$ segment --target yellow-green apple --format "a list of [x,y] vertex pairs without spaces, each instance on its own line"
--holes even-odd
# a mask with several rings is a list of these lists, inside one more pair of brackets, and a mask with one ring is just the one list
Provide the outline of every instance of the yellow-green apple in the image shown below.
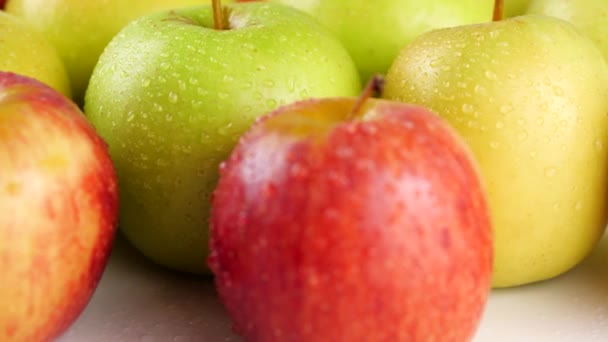
[[118,202],[116,175],[105,144],[74,103],[54,90],[36,80],[12,73],[0,72],[0,181],[0,341],[51,341],[68,328],[86,306],[104,270],[116,229]]
[[121,228],[132,243],[147,256],[165,266],[191,272],[208,272],[205,263],[207,248],[209,195],[216,185],[219,163],[226,158],[240,136],[258,116],[279,106],[299,99],[311,97],[356,95],[361,87],[354,63],[339,41],[308,15],[287,7],[269,3],[243,3],[228,5],[224,8],[226,27],[222,30],[215,30],[211,6],[204,6],[149,15],[131,23],[115,37],[103,53],[93,73],[85,102],[85,112],[104,138],[108,141],[121,183]]
[[1,11],[0,12],[0,71],[12,72],[34,78],[44,83],[65,95],[69,97],[71,94],[68,76],[59,55],[53,45],[48,42],[46,38],[32,29],[24,22],[19,18]]
[[468,142],[480,164],[488,188],[495,232],[495,259],[493,283],[496,287],[513,286],[551,278],[568,270],[581,261],[596,244],[606,226],[608,172],[608,66],[591,40],[565,21],[545,16],[522,16],[502,21],[434,31],[423,35],[403,49],[388,72],[384,97],[429,107],[447,119]]
[[602,52],[608,62],[608,1],[602,0],[553,0],[549,1],[543,0],[532,0],[527,11],[528,14],[547,15],[559,18],[568,21],[572,23],[585,34],[593,40]]
[[419,1],[415,0],[346,0],[270,0],[292,6],[311,14],[338,36],[353,58],[360,72],[362,80],[366,81],[372,75],[378,73],[385,74],[401,48],[422,33],[434,29],[490,21],[492,17],[493,0],[460,0],[456,1],[436,0]]
[[221,168],[221,176],[213,197],[209,262],[220,297],[233,321],[236,332],[251,341],[464,341],[471,338],[476,329],[490,289],[492,261],[492,231],[485,191],[475,160],[461,137],[441,118],[424,108],[384,100],[370,99],[361,103],[353,97],[306,100],[282,107],[259,120],[248,130]]
[[527,7],[528,7],[531,0],[504,0],[504,16],[507,17],[513,17],[525,14]]
[[115,34],[123,27],[135,18],[148,13],[185,6],[190,6],[209,2],[209,0],[109,0],[102,1],[94,0],[56,0],[52,1],[42,0],[7,0],[5,11],[23,18],[34,29],[42,33],[56,48],[67,70],[73,90],[74,99],[81,104],[92,71],[103,49]]

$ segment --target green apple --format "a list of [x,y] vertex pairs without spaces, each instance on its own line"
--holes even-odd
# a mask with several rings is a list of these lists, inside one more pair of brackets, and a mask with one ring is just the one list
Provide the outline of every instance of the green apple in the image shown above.
[[378,0],[374,1],[364,0],[270,0],[292,6],[311,14],[338,36],[353,58],[364,81],[374,74],[379,73],[384,75],[401,48],[423,32],[438,28],[490,21],[492,17],[493,0],[430,0],[426,1],[406,0]]
[[8,71],[34,78],[48,85],[68,97],[71,96],[69,80],[64,66],[58,54],[53,45],[43,36],[29,27],[28,25],[19,18],[1,11],[0,12],[0,71]]
[[227,157],[241,135],[257,117],[284,104],[309,97],[350,96],[357,95],[361,87],[357,71],[351,57],[337,39],[311,17],[297,10],[271,3],[253,2],[225,6],[227,29],[215,31],[211,5],[148,15],[129,24],[108,45],[94,70],[85,99],[85,112],[109,145],[121,184],[121,228],[131,242],[148,257],[165,266],[189,272],[209,272],[206,267],[209,197],[217,182],[219,164]]
[[592,39],[603,53],[604,57],[608,60],[608,1],[604,0],[553,0],[549,1],[541,0],[532,0],[527,12],[530,14],[542,14],[556,17],[571,22],[584,33]]
[[115,34],[130,21],[146,13],[167,9],[204,3],[209,3],[209,0],[107,0],[103,1],[89,0],[56,0],[52,1],[40,0],[9,0],[6,4],[6,11],[23,18],[34,29],[44,34],[47,38],[57,49],[66,67],[72,87],[72,92],[76,101],[81,103],[92,71],[103,49]]
[[507,17],[512,17],[522,15],[526,12],[526,8],[527,8],[531,0],[504,0],[504,16]]
[[580,262],[592,249],[602,234],[606,223],[608,174],[608,67],[594,43],[566,21],[544,16],[522,16],[502,21],[440,30],[423,35],[402,50],[387,74],[384,97],[427,106],[446,118],[462,135],[470,145],[479,162],[488,188],[495,232],[495,260],[493,282],[494,287],[512,286],[551,278],[564,272]]

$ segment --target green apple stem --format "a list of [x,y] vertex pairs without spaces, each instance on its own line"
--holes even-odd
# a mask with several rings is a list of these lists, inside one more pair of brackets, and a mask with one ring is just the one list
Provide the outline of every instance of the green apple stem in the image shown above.
[[351,119],[358,116],[365,103],[370,97],[375,96],[381,96],[384,86],[384,79],[382,75],[375,75],[370,79],[348,114],[347,119]]
[[221,0],[212,0],[213,13],[214,25],[214,29],[219,30],[223,30],[225,29],[223,8],[222,9]]
[[495,0],[494,4],[493,21],[500,21],[503,19],[504,11],[504,0]]

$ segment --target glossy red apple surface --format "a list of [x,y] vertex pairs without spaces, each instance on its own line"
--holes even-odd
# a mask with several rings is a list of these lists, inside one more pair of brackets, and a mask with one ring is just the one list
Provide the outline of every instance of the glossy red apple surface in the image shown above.
[[359,110],[354,110],[355,98],[314,99],[282,107],[253,125],[221,168],[221,178],[213,197],[209,264],[214,273],[218,292],[234,323],[235,330],[249,341],[464,341],[473,337],[489,293],[492,264],[492,234],[485,190],[474,159],[460,137],[439,117],[423,108],[370,98]]
[[101,140],[75,104],[57,92],[37,81],[10,73],[0,72],[0,341],[43,341],[52,340],[66,330],[86,306],[104,270],[115,232],[117,219],[117,180],[105,143]]

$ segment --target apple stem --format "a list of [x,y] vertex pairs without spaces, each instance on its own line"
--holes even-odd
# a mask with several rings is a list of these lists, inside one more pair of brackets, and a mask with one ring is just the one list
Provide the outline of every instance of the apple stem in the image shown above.
[[382,75],[377,74],[370,79],[360,95],[351,109],[347,118],[351,119],[357,116],[368,99],[373,96],[379,96],[382,94],[384,86],[384,79]]
[[213,13],[214,25],[214,29],[219,30],[223,30],[225,29],[224,20],[224,16],[223,9],[221,4],[221,0],[212,0]]
[[495,0],[494,4],[494,8],[493,17],[492,21],[500,21],[503,19],[504,11],[504,0]]

